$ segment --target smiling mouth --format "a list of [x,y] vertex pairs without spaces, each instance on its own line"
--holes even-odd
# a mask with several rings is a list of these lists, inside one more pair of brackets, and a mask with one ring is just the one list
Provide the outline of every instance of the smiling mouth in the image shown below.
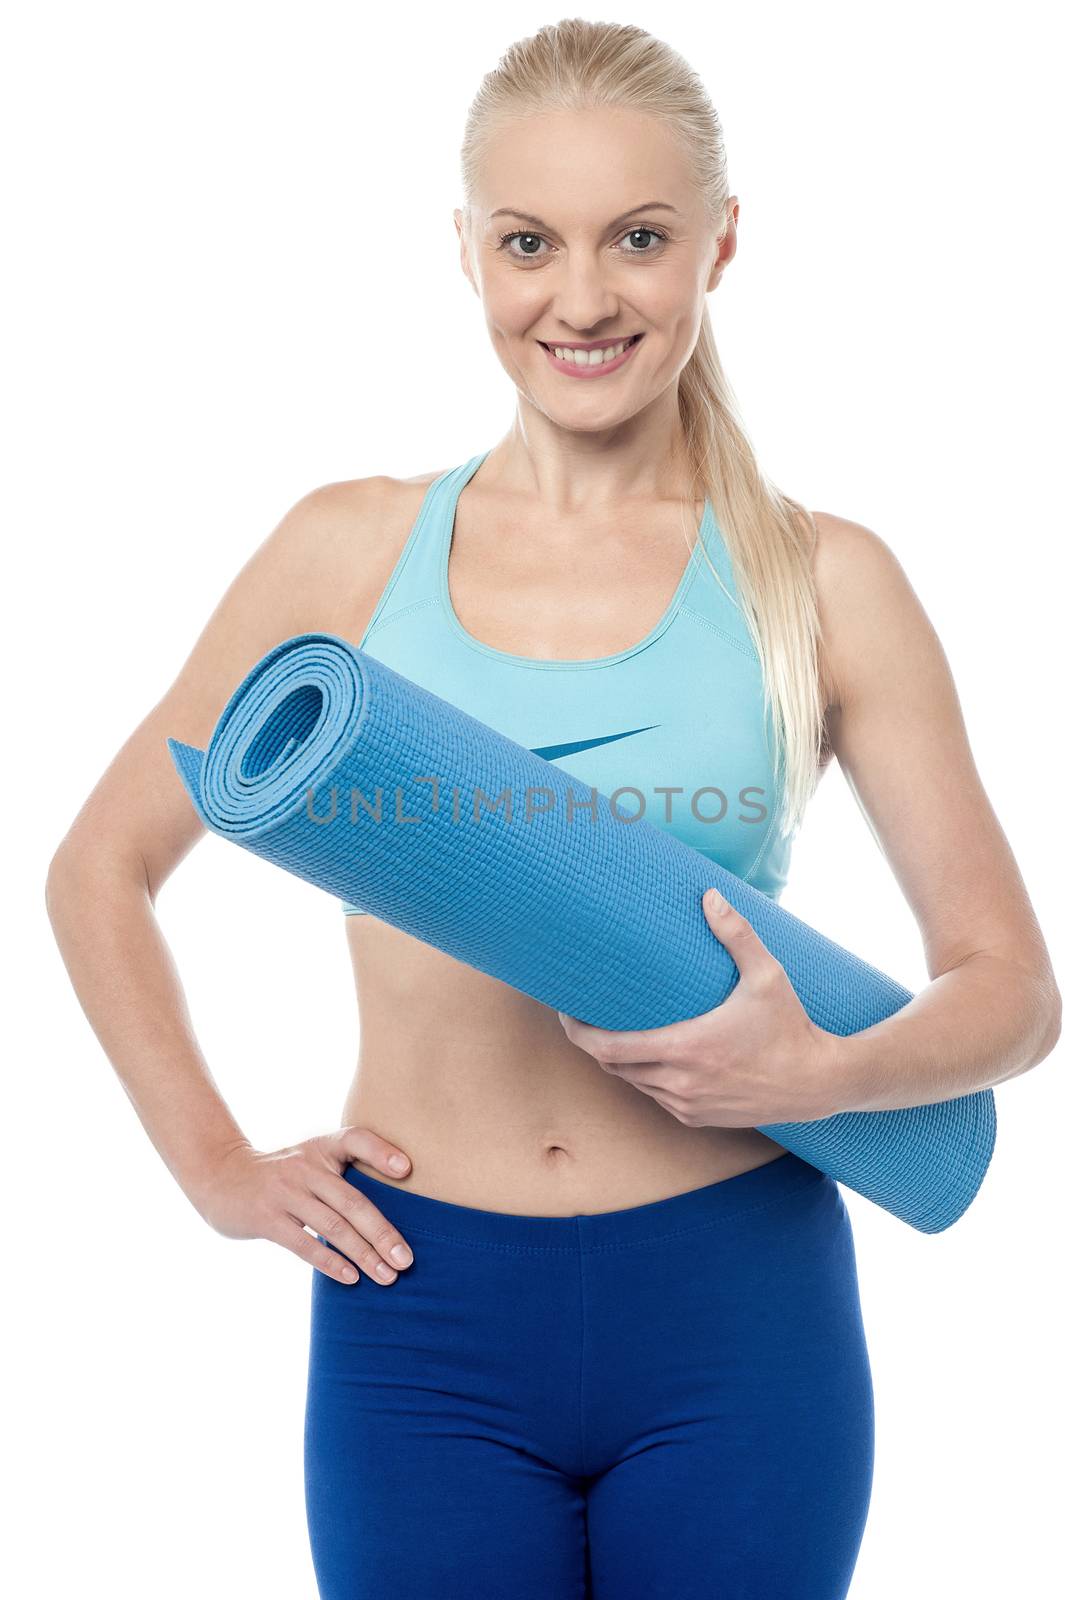
[[574,368],[591,369],[615,365],[644,335],[639,333],[626,338],[609,341],[601,341],[594,347],[577,347],[563,344],[555,345],[540,340],[536,341],[547,354],[556,360]]

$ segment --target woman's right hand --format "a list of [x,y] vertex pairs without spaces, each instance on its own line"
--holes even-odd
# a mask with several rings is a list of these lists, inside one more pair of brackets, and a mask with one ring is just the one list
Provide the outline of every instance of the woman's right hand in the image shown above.
[[[231,1148],[215,1162],[206,1179],[189,1197],[201,1215],[218,1232],[229,1238],[267,1238],[285,1247],[327,1275],[341,1282],[358,1281],[354,1262],[380,1283],[391,1283],[414,1255],[397,1230],[366,1196],[341,1175],[356,1157],[393,1178],[409,1174],[410,1163],[404,1152],[363,1126],[350,1126],[274,1152],[260,1152],[246,1143]],[[391,1163],[398,1157],[403,1165],[399,1173]],[[319,1234],[336,1248],[331,1249],[314,1235]]]

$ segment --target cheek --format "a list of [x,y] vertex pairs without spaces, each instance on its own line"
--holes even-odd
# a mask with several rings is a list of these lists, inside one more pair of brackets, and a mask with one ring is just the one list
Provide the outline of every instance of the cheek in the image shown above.
[[695,337],[702,316],[704,296],[688,268],[647,273],[647,282],[636,303],[659,333],[680,343]]
[[484,281],[483,298],[487,323],[494,337],[508,339],[527,337],[531,328],[537,325],[543,315],[543,295],[529,282],[523,282],[516,273],[508,277],[490,276]]

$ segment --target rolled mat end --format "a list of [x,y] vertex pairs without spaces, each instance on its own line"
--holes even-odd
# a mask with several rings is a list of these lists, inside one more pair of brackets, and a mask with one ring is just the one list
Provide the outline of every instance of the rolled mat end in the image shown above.
[[195,747],[172,738],[168,737],[166,743],[179,776],[191,799],[200,818],[207,824],[208,820],[203,809],[201,797],[202,771],[204,759],[204,752]]

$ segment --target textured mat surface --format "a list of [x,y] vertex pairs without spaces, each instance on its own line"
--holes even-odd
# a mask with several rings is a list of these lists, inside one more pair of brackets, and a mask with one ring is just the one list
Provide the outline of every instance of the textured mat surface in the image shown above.
[[[280,643],[253,668],[227,701],[205,751],[169,738],[168,749],[202,820],[208,829],[556,1009],[606,1029],[649,1029],[699,1014],[724,1001],[739,979],[735,963],[705,923],[700,898],[713,885],[745,916],[782,966],[814,1023],[840,1036],[861,1031],[903,1007],[912,993],[708,858],[646,820],[624,820],[580,781],[336,636],[309,632]],[[759,1130],[816,1167],[925,1233],[939,1232],[957,1220],[979,1190],[995,1145],[994,1093],[985,1090],[931,1105],[768,1125]]]

